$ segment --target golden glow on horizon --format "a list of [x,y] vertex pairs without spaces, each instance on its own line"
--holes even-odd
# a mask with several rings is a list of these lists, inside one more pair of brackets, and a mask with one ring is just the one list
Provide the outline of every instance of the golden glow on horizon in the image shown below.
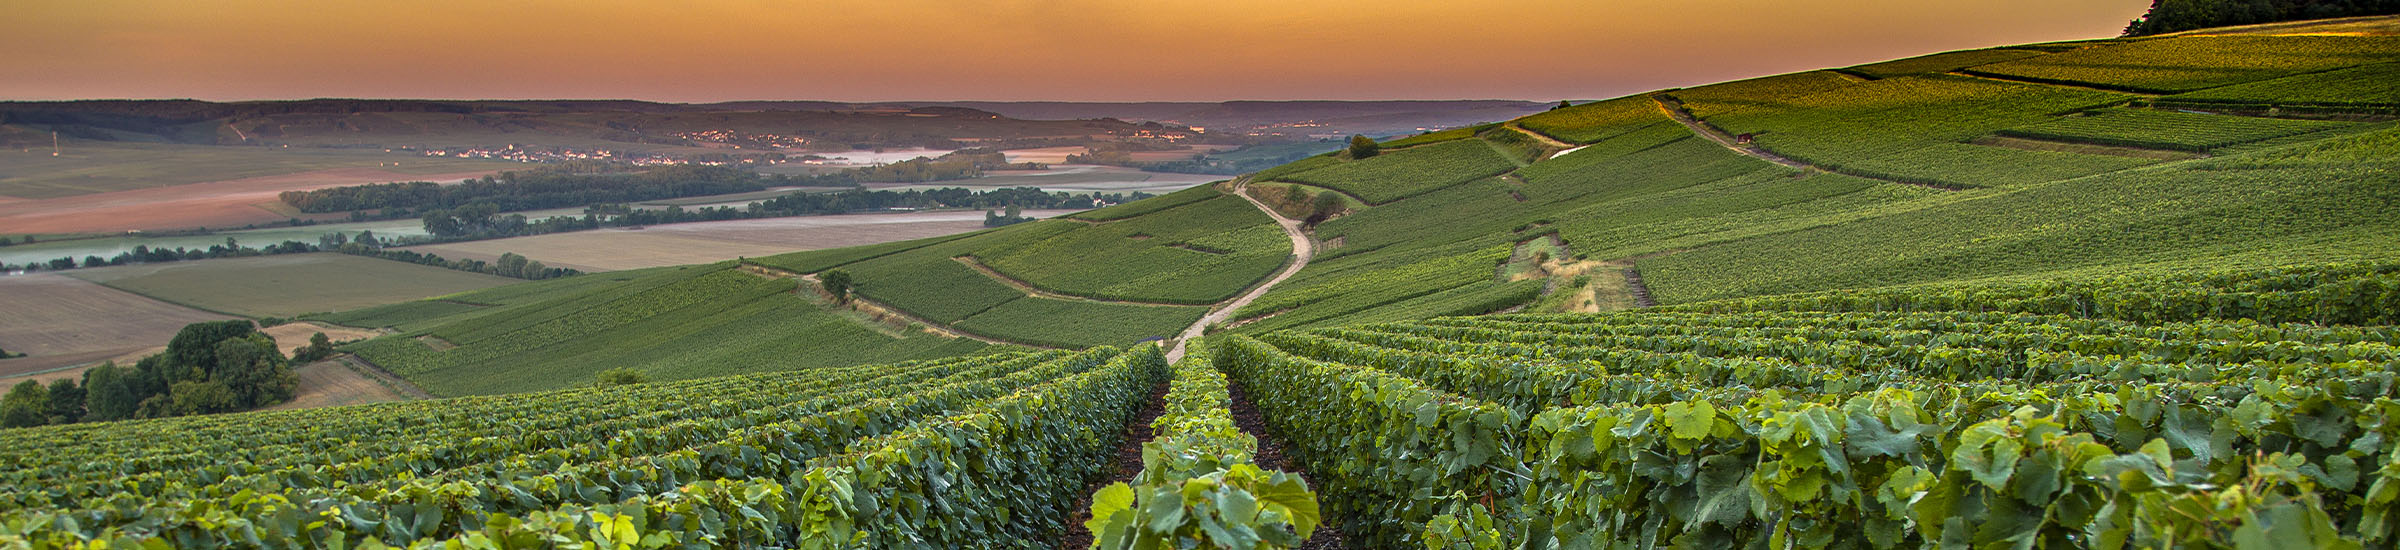
[[1269,99],[1600,98],[1653,89],[1991,45],[2112,36],[2148,5],[2147,0],[1834,0],[1630,2],[1579,0],[1496,1],[1066,0],[779,2],[764,0],[512,0],[493,2],[14,0],[0,14],[0,100],[186,97],[217,100],[324,97],[490,98],[628,98],[670,101],[769,99],[890,100],[1070,100],[1103,101]]

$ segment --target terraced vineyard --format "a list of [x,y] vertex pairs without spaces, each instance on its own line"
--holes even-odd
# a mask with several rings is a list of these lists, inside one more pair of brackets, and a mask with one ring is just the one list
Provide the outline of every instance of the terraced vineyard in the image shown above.
[[460,548],[585,547],[841,547],[846,548],[1035,546],[1063,532],[1064,507],[1109,460],[1123,426],[1167,370],[1155,346],[1131,350],[1021,352],[888,365],[868,365],[642,385],[302,411],[79,425],[11,431],[0,488],[0,546],[16,548],[156,547],[373,548],[381,545]]
[[[1214,360],[1269,418],[1273,434],[1290,443],[1346,535],[1360,547],[1506,548],[1685,547],[1907,548],[1964,545],[2236,547],[2270,539],[2288,549],[2395,543],[2392,450],[2400,330],[2390,326],[2269,324],[2246,320],[2135,322],[2104,317],[1944,310],[1901,312],[1744,311],[1739,303],[1708,312],[1635,312],[1594,315],[1500,315],[1281,332],[1221,340]],[[2387,266],[2243,274],[2221,280],[2226,305],[2247,296],[2277,311],[2303,304],[2326,317],[2386,320],[2400,305],[2400,267]],[[2117,304],[2160,303],[2155,309],[2096,308],[2107,313],[2159,313],[2196,287],[2154,282],[2108,287]]]

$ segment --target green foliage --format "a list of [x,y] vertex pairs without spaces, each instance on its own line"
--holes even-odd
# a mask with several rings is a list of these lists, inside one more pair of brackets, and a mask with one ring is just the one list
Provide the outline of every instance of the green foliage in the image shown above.
[[1859,84],[1856,78],[1830,71],[1812,71],[1771,76],[1677,90],[1670,93],[1696,115],[1705,118],[1728,113],[1757,109],[1774,109],[1791,102],[1804,101],[1810,96]]
[[[997,466],[989,471],[1042,477],[1049,490],[1031,495],[1010,489],[1035,484],[962,472],[933,474],[939,487],[981,487],[990,493],[918,492],[919,496],[967,498],[944,510],[950,519],[913,525],[1003,525],[1019,535],[1059,530],[1056,513],[982,514],[1007,502],[1066,502],[1101,467],[1141,396],[1165,374],[1155,348],[1133,351],[1015,353],[895,365],[873,365],[526,395],[121,423],[97,434],[53,427],[15,433],[32,446],[8,450],[12,470],[0,476],[1,522],[25,527],[0,534],[0,544],[79,544],[104,540],[119,548],[151,545],[316,548],[374,541],[396,545],[465,544],[469,541],[665,541],[677,546],[807,540],[827,526],[802,520],[820,508],[789,505],[805,497],[797,484],[788,495],[776,479],[798,484],[898,458],[916,457],[918,468],[967,462]],[[971,437],[977,456],[884,455],[875,446],[908,444],[918,449]],[[153,504],[133,510],[104,505],[95,495],[137,496]],[[896,479],[841,477],[844,487],[873,492]],[[908,496],[887,495],[871,513],[901,513]],[[948,541],[995,532],[953,527]],[[329,484],[324,472],[339,470],[348,481]],[[899,533],[889,524],[865,524],[883,533]],[[218,462],[244,464],[236,474]],[[457,505],[430,506],[434,497]]]
[[2061,83],[2147,93],[2177,93],[2387,61],[2400,51],[2400,37],[2380,36],[2194,36],[2131,41],[1976,67],[1964,72],[2017,79]]
[[1222,195],[1212,184],[1192,187],[1156,197],[1068,215],[1067,217],[1092,221],[1109,221],[1136,217],[1218,197]]
[[1388,149],[1395,149],[1414,146],[1469,138],[1487,129],[1497,126],[1497,124],[1476,125],[1422,133],[1417,135],[1396,139],[1381,143],[1381,148]]
[[[982,347],[979,342],[915,333],[887,335],[830,311],[793,292],[796,282],[744,273],[729,263],[646,271],[624,281],[568,286],[509,299],[517,302],[418,331],[382,337],[348,347],[354,353],[440,396],[557,389],[593,379],[602,370],[624,367],[641,371],[655,380],[677,380],[763,370],[838,365],[883,360],[938,357],[971,352]],[[457,348],[437,351],[419,337],[430,337]],[[859,278],[862,292],[878,282],[863,272]]]
[[2052,280],[2103,274],[2199,269],[2208,270],[2383,259],[2396,251],[2391,240],[2366,237],[2395,231],[2381,174],[2395,166],[2388,153],[2400,134],[2388,129],[2293,146],[2016,188],[2004,193],[1948,198],[1906,211],[1887,212],[1800,230],[1748,238],[1639,262],[1653,296],[1667,304],[1734,297],[2009,277]]
[[1208,308],[1203,306],[1170,306],[1126,304],[1033,297],[1026,297],[1006,302],[954,324],[959,330],[1007,341],[1054,347],[1077,348],[1106,345],[1125,346],[1147,339],[1171,337],[1203,316]]
[[1153,422],[1154,438],[1143,444],[1143,468],[1131,484],[1119,482],[1102,488],[1091,497],[1091,515],[1084,527],[1094,535],[1096,549],[1207,547],[1249,549],[1295,548],[1314,531],[1321,519],[1315,495],[1296,474],[1265,471],[1250,463],[1257,446],[1256,439],[1234,426],[1226,377],[1216,370],[1203,342],[1188,344],[1186,356],[1175,365],[1163,413]]
[[2389,84],[2400,79],[2400,63],[2387,62],[2324,72],[2304,74],[2195,91],[2165,97],[2162,101],[2248,105],[2312,106],[2341,108],[2366,106],[2387,108],[2400,104],[2400,89]]
[[1345,152],[1351,160],[1361,160],[1376,156],[1380,151],[1380,146],[1371,138],[1361,135],[1354,135],[1349,138]]
[[629,368],[620,367],[601,371],[596,377],[596,384],[600,387],[620,386],[645,383],[649,381],[643,373]]
[[1110,300],[1186,304],[1211,304],[1230,298],[1252,284],[1271,275],[1291,253],[1289,242],[1270,218],[1239,197],[1221,196],[1146,215],[1102,224],[1045,222],[1062,226],[1043,239],[983,240],[967,253],[994,270],[1043,290],[1060,294]]
[[27,380],[13,386],[4,397],[0,397],[0,427],[18,428],[44,425],[49,422],[51,406],[48,390],[39,381]]
[[2156,160],[2130,157],[2034,150],[1956,143],[1936,143],[1919,148],[1848,163],[1844,172],[1870,177],[1927,184],[1947,188],[1994,187],[2018,186],[2065,180],[2155,164]]
[[1512,170],[1517,166],[1480,140],[1461,140],[1409,148],[1365,160],[1356,160],[1292,174],[1280,175],[1277,179],[1309,184],[1339,190],[1373,204],[1385,203]]
[[1997,135],[2120,146],[2154,148],[2190,151],[2202,151],[2300,134],[2347,127],[2347,123],[2195,114],[2167,111],[2118,109],[2101,111],[2093,115],[2062,118],[2047,122],[1999,130]]
[[838,269],[829,269],[819,274],[818,279],[825,290],[832,295],[837,302],[848,303],[849,295],[853,282],[852,276],[846,271]]
[[2148,10],[2140,17],[2129,23],[2124,32],[2127,37],[2170,33],[2215,27],[2355,16],[2400,13],[2400,6],[2385,2],[2320,2],[2300,0],[2154,0]]
[[1942,73],[1988,64],[2037,56],[2044,52],[2024,49],[2003,49],[1970,50],[1941,53],[1911,58],[1850,67],[1849,71],[1879,78]]
[[2400,263],[2324,265],[2197,274],[2154,274],[2001,285],[1942,285],[1893,289],[1839,291],[1708,302],[1664,308],[1676,311],[1805,311],[1828,312],[1967,310],[2069,315],[2147,322],[2178,322],[2214,319],[2246,319],[2272,323],[2293,322],[2324,324],[2381,325],[2400,324],[2393,310],[2373,305],[2400,303]]
[[[2128,99],[2122,94],[1941,75],[1890,78],[1851,84],[1821,92],[1775,100],[1743,100],[1721,107],[1722,115],[1707,114],[1702,101],[1686,98],[1687,104],[1728,133],[1756,133],[1756,143],[1780,155],[1838,169],[1859,161],[1945,142],[1962,142],[2005,128],[2050,120],[2052,114],[2090,108]],[[1691,92],[1677,92],[1679,98]]]

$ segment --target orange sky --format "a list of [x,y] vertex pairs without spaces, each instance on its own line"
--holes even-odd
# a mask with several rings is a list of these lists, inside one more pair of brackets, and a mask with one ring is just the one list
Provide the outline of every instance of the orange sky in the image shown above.
[[842,3],[757,0],[492,0],[483,2],[360,0],[6,0],[0,20],[0,99],[191,98],[222,100],[327,97],[493,98],[627,98],[689,102],[758,99],[897,100],[1099,100],[1601,98],[1661,88],[1991,45],[2112,36],[2147,6],[2148,0],[1707,0],[1632,2],[1620,0],[1118,0],[868,0]]

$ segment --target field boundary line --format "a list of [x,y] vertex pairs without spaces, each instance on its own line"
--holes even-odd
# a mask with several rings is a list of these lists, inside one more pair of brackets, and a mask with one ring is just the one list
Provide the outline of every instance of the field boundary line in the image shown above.
[[1664,93],[1651,95],[1656,105],[1671,118],[1682,124],[1693,133],[1738,153],[1790,168],[1840,174],[1889,183],[1915,186],[1944,191],[1958,191],[1959,189],[1938,185],[1898,180],[1855,173],[1812,164],[1780,155],[1753,143],[1747,144],[1739,143],[1733,135],[1693,115],[1680,99]]
[[1059,293],[1041,288],[1030,283],[1007,275],[983,263],[972,255],[960,255],[952,259],[996,281],[1025,293],[1032,297],[1088,302],[1146,306],[1175,307],[1189,307],[1209,304],[1196,304],[1105,299]]

